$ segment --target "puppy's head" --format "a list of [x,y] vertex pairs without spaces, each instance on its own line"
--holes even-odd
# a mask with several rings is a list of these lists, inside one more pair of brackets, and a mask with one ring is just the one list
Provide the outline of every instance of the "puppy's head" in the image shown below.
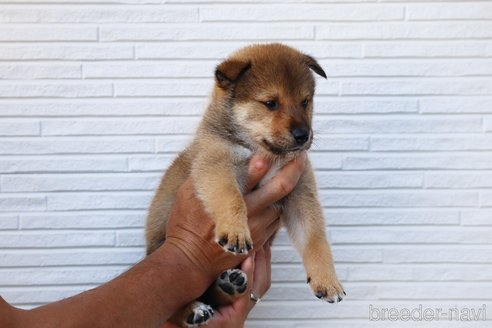
[[312,124],[313,102],[315,83],[312,71],[326,78],[325,72],[313,58],[285,45],[277,44],[255,45],[242,48],[218,66],[215,73],[216,82],[215,95],[221,99],[231,113],[232,121],[236,129],[235,135],[252,148],[261,149],[275,155],[283,155],[309,148],[313,139]]

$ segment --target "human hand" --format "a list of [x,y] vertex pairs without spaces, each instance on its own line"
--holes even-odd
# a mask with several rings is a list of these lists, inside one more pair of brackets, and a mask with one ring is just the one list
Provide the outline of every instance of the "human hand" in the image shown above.
[[[206,289],[223,270],[238,266],[247,256],[241,255],[236,256],[226,252],[214,241],[214,224],[205,212],[201,203],[196,196],[192,181],[188,179],[178,190],[176,201],[168,222],[166,244],[175,246],[184,254],[184,260],[188,260],[207,281]],[[263,158],[255,156],[251,159],[248,169],[248,189],[244,197],[248,212],[248,222],[255,249],[259,251],[277,230],[279,226],[279,210],[273,209],[270,205],[288,195],[296,185],[304,169],[306,156],[305,154],[290,162],[283,168],[267,184],[254,191],[250,191],[261,179],[269,169],[269,163]]]
[[[210,322],[207,323],[207,328],[242,328],[249,313],[256,304],[250,297],[251,293],[259,297],[263,297],[270,287],[271,283],[271,251],[269,243],[265,243],[263,247],[246,258],[241,265],[241,270],[245,272],[248,278],[247,288],[245,293],[231,304],[216,309]],[[168,322],[163,325],[159,328],[180,328],[176,325]]]

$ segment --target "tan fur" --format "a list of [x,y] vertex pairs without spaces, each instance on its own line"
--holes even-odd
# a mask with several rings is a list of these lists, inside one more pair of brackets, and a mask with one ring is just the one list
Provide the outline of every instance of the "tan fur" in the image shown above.
[[[216,68],[216,82],[210,103],[192,143],[174,162],[165,174],[150,207],[146,228],[147,250],[149,254],[164,242],[166,224],[178,188],[188,177],[192,176],[198,196],[216,226],[215,233],[216,239],[225,249],[236,253],[247,252],[251,239],[247,224],[247,212],[242,196],[245,184],[247,163],[252,153],[261,153],[267,156],[277,170],[301,151],[309,148],[312,141],[312,122],[314,88],[315,82],[310,69],[326,77],[322,69],[313,58],[280,44],[250,46],[239,50]],[[341,301],[344,293],[341,285],[337,280],[331,252],[325,236],[324,221],[321,206],[318,200],[313,171],[309,162],[294,191],[277,205],[285,208],[282,220],[303,260],[310,285],[317,296],[329,301]],[[300,146],[295,142],[292,131],[295,127],[309,130],[309,141]],[[278,108],[272,109],[267,108],[266,101],[278,101]],[[270,172],[265,180],[271,178],[276,172]],[[303,101],[307,99],[307,107]]]

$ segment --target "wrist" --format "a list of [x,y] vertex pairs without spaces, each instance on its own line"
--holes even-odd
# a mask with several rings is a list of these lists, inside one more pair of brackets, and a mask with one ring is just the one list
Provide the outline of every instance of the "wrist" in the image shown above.
[[[174,279],[175,285],[181,287],[172,289],[177,290],[180,294],[172,297],[178,297],[185,302],[191,301],[197,298],[203,294],[212,282],[214,278],[200,267],[194,260],[190,258],[182,248],[171,242],[166,241],[160,248],[150,255],[150,257],[154,256],[156,261],[158,261],[162,271],[168,273],[162,277],[167,284],[169,278]],[[167,293],[166,297],[170,297]]]

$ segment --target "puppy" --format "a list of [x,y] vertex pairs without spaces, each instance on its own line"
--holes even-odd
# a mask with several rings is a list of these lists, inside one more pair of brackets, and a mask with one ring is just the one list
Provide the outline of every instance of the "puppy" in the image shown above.
[[[270,179],[287,162],[293,159],[301,152],[310,148],[313,138],[312,123],[315,80],[311,71],[326,78],[326,74],[315,59],[283,44],[251,45],[239,50],[217,66],[215,73],[215,84],[210,103],[193,141],[172,164],[163,178],[150,207],[146,225],[147,254],[153,252],[165,241],[167,220],[174,202],[177,189],[191,175],[198,197],[215,224],[215,240],[225,251],[237,254],[245,254],[253,248],[247,221],[247,212],[242,193],[245,188],[247,165],[252,154],[261,153],[271,161],[272,167],[259,186]],[[296,187],[290,195],[275,205],[283,207],[281,222],[286,227],[295,247],[301,254],[309,283],[316,297],[332,303],[341,301],[345,293],[337,278],[329,245],[326,238],[322,209],[317,197],[317,191],[312,168],[308,160],[306,167]],[[231,301],[246,290],[246,276],[241,270],[234,269],[223,272],[209,291],[207,300],[215,306]],[[196,300],[172,319],[183,327],[194,327],[206,323],[213,315],[212,307]]]

